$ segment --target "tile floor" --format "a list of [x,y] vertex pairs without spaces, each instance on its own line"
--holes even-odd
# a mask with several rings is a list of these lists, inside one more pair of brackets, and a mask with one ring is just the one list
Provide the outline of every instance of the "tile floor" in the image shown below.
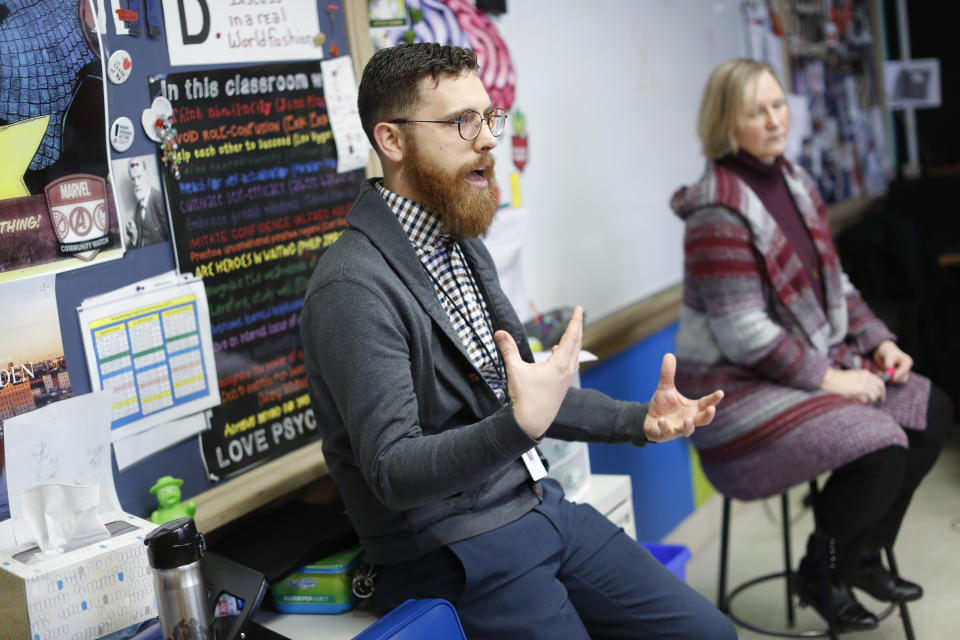
[[[906,577],[923,585],[926,595],[908,606],[917,640],[942,640],[960,638],[960,431],[955,430],[938,462],[918,489],[904,522],[894,550],[900,571]],[[783,565],[780,526],[780,500],[775,498],[763,501],[733,502],[728,585],[737,585],[753,577],[781,570]],[[686,567],[687,582],[712,601],[716,601],[722,497],[714,496],[666,537],[664,542],[685,544],[691,548],[692,556]],[[782,579],[754,586],[737,596],[733,603],[733,611],[740,617],[760,625],[785,628],[784,584]],[[794,567],[802,555],[812,523],[810,512],[802,503],[806,488],[796,487],[789,496]],[[904,639],[905,635],[898,610],[894,612],[873,631],[845,634],[841,637],[862,640]],[[825,625],[812,609],[797,609],[797,628],[824,629]],[[856,593],[862,604],[876,614],[884,607],[864,594]],[[771,637],[738,627],[740,640]]]

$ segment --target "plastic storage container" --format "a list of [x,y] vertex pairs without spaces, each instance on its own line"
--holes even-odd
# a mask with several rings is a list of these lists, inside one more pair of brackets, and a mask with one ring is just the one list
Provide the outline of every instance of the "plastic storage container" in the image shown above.
[[649,550],[653,556],[680,579],[685,581],[685,569],[687,561],[690,559],[691,555],[689,548],[683,545],[672,545],[653,542],[642,542],[640,544]]
[[585,502],[590,494],[591,480],[588,449],[585,443],[577,443],[584,445],[575,451],[573,455],[558,463],[551,461],[548,476],[557,480],[563,488],[567,500],[574,502]]
[[421,640],[426,639],[467,640],[454,607],[446,600],[437,598],[435,599],[407,600],[369,627],[353,638],[353,640]]
[[548,476],[557,480],[563,488],[567,499],[573,502],[581,502],[586,500],[590,490],[591,482],[589,452],[587,444],[582,442],[570,442],[544,437],[539,446],[540,450],[547,459],[550,465]]
[[351,571],[358,561],[362,548],[358,546],[326,557],[304,567],[271,587],[271,591],[274,603],[278,610],[284,613],[336,614],[350,610],[355,606],[356,600],[351,591]]

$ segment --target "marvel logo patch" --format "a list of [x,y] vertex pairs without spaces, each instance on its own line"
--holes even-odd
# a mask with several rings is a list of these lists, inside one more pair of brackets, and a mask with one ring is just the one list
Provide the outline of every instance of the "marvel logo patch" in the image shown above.
[[57,249],[59,254],[73,256],[86,261],[92,260],[101,249],[109,245],[107,205],[106,200],[106,184],[104,179],[98,176],[86,174],[74,174],[59,179],[45,186],[45,195],[53,229],[58,241]]

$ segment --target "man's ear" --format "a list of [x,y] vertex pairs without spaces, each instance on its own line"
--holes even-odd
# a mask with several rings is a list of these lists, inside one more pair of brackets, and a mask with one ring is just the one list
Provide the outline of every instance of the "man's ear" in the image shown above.
[[404,152],[404,142],[398,125],[384,122],[380,122],[375,127],[373,131],[375,141],[383,157],[391,162],[398,163],[403,160]]

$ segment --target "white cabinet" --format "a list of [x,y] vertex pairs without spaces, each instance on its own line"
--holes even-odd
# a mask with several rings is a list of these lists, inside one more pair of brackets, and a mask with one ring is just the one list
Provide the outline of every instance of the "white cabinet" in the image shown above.
[[617,475],[593,474],[591,478],[590,487],[587,497],[579,501],[590,504],[618,526],[622,527],[627,535],[636,540],[636,529],[632,496],[632,483],[629,475]]

